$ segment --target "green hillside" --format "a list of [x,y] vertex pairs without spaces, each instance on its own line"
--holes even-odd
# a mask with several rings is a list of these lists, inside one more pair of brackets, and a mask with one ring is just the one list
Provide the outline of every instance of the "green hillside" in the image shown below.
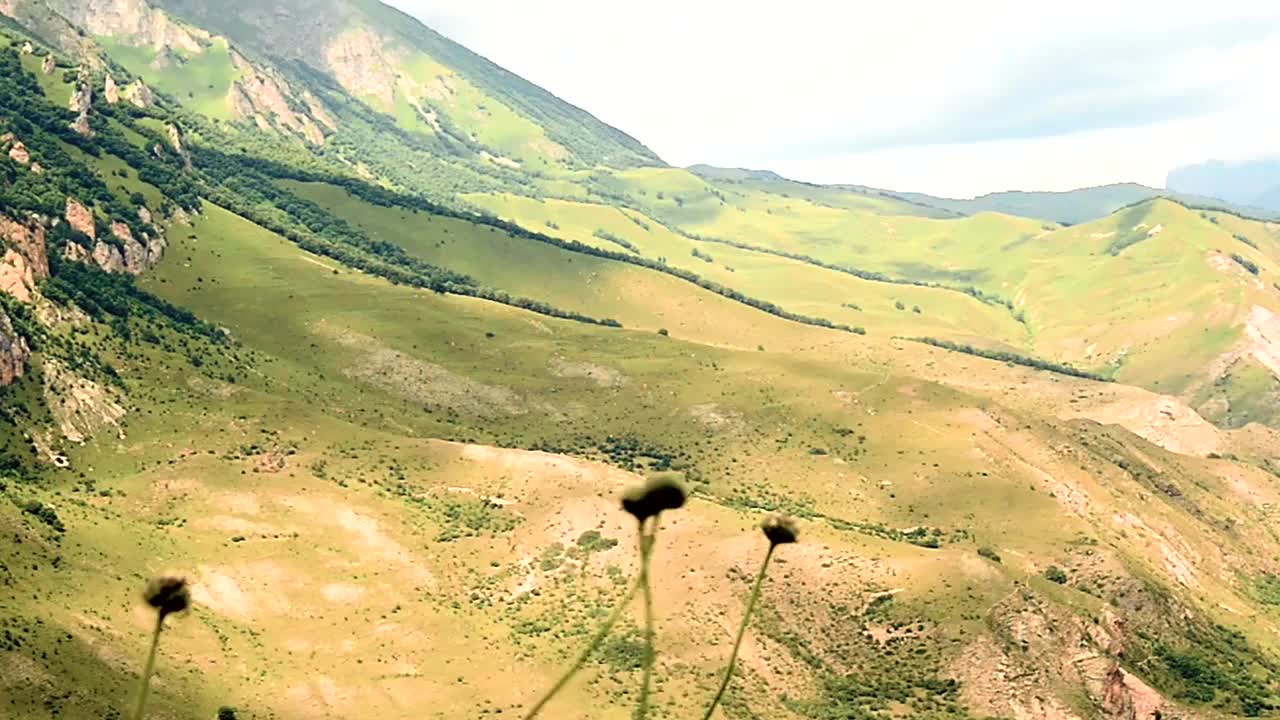
[[431,122],[424,117],[434,111],[440,119],[436,121],[475,135],[480,143],[523,160],[546,157],[588,167],[601,164],[617,167],[662,164],[658,158],[635,139],[433,31],[413,19],[378,2],[347,0],[263,3],[240,0],[215,4],[185,0],[163,0],[159,5],[214,32],[232,37],[245,49],[270,57],[282,56],[303,63],[379,109],[394,113],[402,126],[417,131],[431,131]]
[[910,192],[886,192],[904,200],[963,214],[973,214],[983,212],[999,212],[1033,218],[1041,218],[1072,225],[1098,219],[1138,202],[1159,197],[1166,197],[1191,206],[1221,209],[1263,219],[1275,219],[1280,217],[1276,212],[1251,205],[1236,204],[1214,197],[1153,188],[1133,183],[1125,183],[1057,192],[1009,191],[989,194],[972,199],[951,199]]
[[[639,143],[377,2],[16,1],[0,43],[0,717],[126,719],[138,694],[156,617],[138,597],[151,576],[186,578],[193,607],[165,620],[147,717],[175,720],[524,717],[619,605],[623,618],[539,718],[701,718],[721,681],[768,540],[758,527],[768,512],[792,516],[800,542],[777,547],[716,719],[931,720],[1280,717],[1280,603],[1275,526],[1280,499],[1280,227],[1263,221],[1152,197],[1067,224],[1019,211],[956,212],[880,191],[808,185],[763,172],[667,168]],[[689,493],[683,507],[663,512],[648,563],[619,497],[644,481],[679,482]],[[156,93],[151,103],[107,100],[107,74],[119,88],[139,81]],[[650,603],[628,594],[644,577],[655,590]],[[67,109],[90,89],[85,112]]]
[[708,180],[765,189],[780,194],[821,197],[834,204],[869,197],[878,198],[913,208],[908,214],[942,217],[971,215],[993,212],[1072,225],[1100,219],[1133,204],[1159,197],[1166,197],[1193,207],[1218,209],[1250,217],[1273,220],[1280,216],[1262,203],[1235,203],[1209,195],[1153,188],[1134,183],[1124,183],[1062,191],[1011,191],[992,193],[970,199],[943,198],[923,193],[883,189],[851,184],[817,185],[790,180],[770,171],[721,168],[705,165],[694,165],[688,171]]

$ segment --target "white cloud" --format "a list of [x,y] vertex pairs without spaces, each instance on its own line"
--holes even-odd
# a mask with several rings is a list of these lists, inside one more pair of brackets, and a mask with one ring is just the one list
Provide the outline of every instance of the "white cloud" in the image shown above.
[[1003,1],[852,3],[793,0],[787,3],[722,0],[651,0],[643,4],[576,0],[471,0],[463,5],[436,0],[394,0],[443,33],[637,137],[673,164],[708,163],[772,168],[804,179],[850,182],[966,195],[1013,187],[1058,189],[1127,179],[1160,185],[1171,166],[1212,156],[1239,156],[1280,149],[1262,118],[1276,117],[1277,103],[1265,98],[1280,49],[1280,8],[1270,0],[1230,3],[1106,2],[1091,0],[1054,4]]

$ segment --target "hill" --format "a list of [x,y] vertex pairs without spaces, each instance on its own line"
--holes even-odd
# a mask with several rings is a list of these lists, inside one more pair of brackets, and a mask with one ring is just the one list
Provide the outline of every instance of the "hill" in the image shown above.
[[1072,225],[1097,220],[1137,203],[1159,197],[1166,197],[1191,207],[1222,210],[1236,214],[1264,219],[1280,219],[1280,209],[1266,204],[1266,192],[1274,188],[1264,183],[1251,194],[1216,192],[1212,182],[1178,184],[1171,179],[1169,191],[1131,183],[1116,184],[1065,191],[1011,191],[992,193],[970,199],[944,198],[921,193],[881,189],[852,184],[818,185],[789,180],[771,171],[718,168],[706,165],[694,165],[689,171],[707,180],[774,188],[777,192],[824,193],[828,196],[877,197],[916,207],[903,214],[931,214],[939,217],[976,215],[987,211]]
[[444,37],[406,15],[379,3],[348,0],[261,3],[250,0],[234,0],[213,5],[191,0],[164,0],[160,5],[178,17],[233,39],[251,55],[294,60],[342,87],[349,94],[392,116],[407,130],[447,135],[460,144],[476,142],[506,158],[525,163],[553,161],[577,167],[662,165],[661,161],[638,141]]
[[[666,168],[639,145],[375,2],[252,3],[13,1],[0,40],[0,608],[0,704],[11,717],[123,718],[136,690],[152,624],[136,597],[148,576],[175,572],[191,580],[195,607],[167,622],[154,689],[154,716],[200,720],[226,709],[241,718],[461,718],[524,715],[641,575],[635,524],[617,504],[623,490],[653,477],[683,482],[690,501],[664,518],[652,559],[657,647],[650,717],[699,717],[714,692],[766,541],[755,528],[767,511],[796,516],[801,542],[779,549],[720,715],[727,718],[1094,718],[1275,716],[1280,710],[1280,644],[1274,523],[1279,499],[1280,233],[1274,224],[1152,197],[1074,226],[998,212],[957,213],[880,192],[807,185],[762,172]],[[647,662],[643,603],[637,602],[544,718],[631,718]],[[397,77],[387,106],[352,81],[380,68]],[[455,106],[423,89],[416,62],[457,90]],[[440,126],[400,107],[426,97]]]

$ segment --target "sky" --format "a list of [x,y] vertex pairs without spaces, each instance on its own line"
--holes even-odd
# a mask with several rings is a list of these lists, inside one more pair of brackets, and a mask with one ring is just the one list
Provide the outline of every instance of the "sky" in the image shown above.
[[1162,188],[1170,168],[1209,159],[1244,160],[1280,153],[1280,4],[1273,0],[1196,2],[1123,0],[1047,3],[1006,0],[854,2],[807,0],[649,0],[639,3],[611,0],[390,0],[445,35],[633,135],[673,165],[707,164],[766,169],[809,182],[843,182],[961,197],[1011,189],[1062,190],[1114,182],[1137,182]]

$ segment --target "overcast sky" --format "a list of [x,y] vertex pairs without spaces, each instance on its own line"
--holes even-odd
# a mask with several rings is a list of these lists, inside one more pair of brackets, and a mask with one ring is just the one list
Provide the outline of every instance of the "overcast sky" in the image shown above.
[[1272,0],[1198,3],[1076,0],[1065,3],[901,0],[887,2],[708,0],[466,0],[391,0],[442,33],[640,139],[670,163],[764,168],[814,182],[845,182],[963,197],[1005,189],[1066,189],[1126,180],[1161,187],[1171,167],[1210,158],[1241,159],[1280,152],[1280,1]]

